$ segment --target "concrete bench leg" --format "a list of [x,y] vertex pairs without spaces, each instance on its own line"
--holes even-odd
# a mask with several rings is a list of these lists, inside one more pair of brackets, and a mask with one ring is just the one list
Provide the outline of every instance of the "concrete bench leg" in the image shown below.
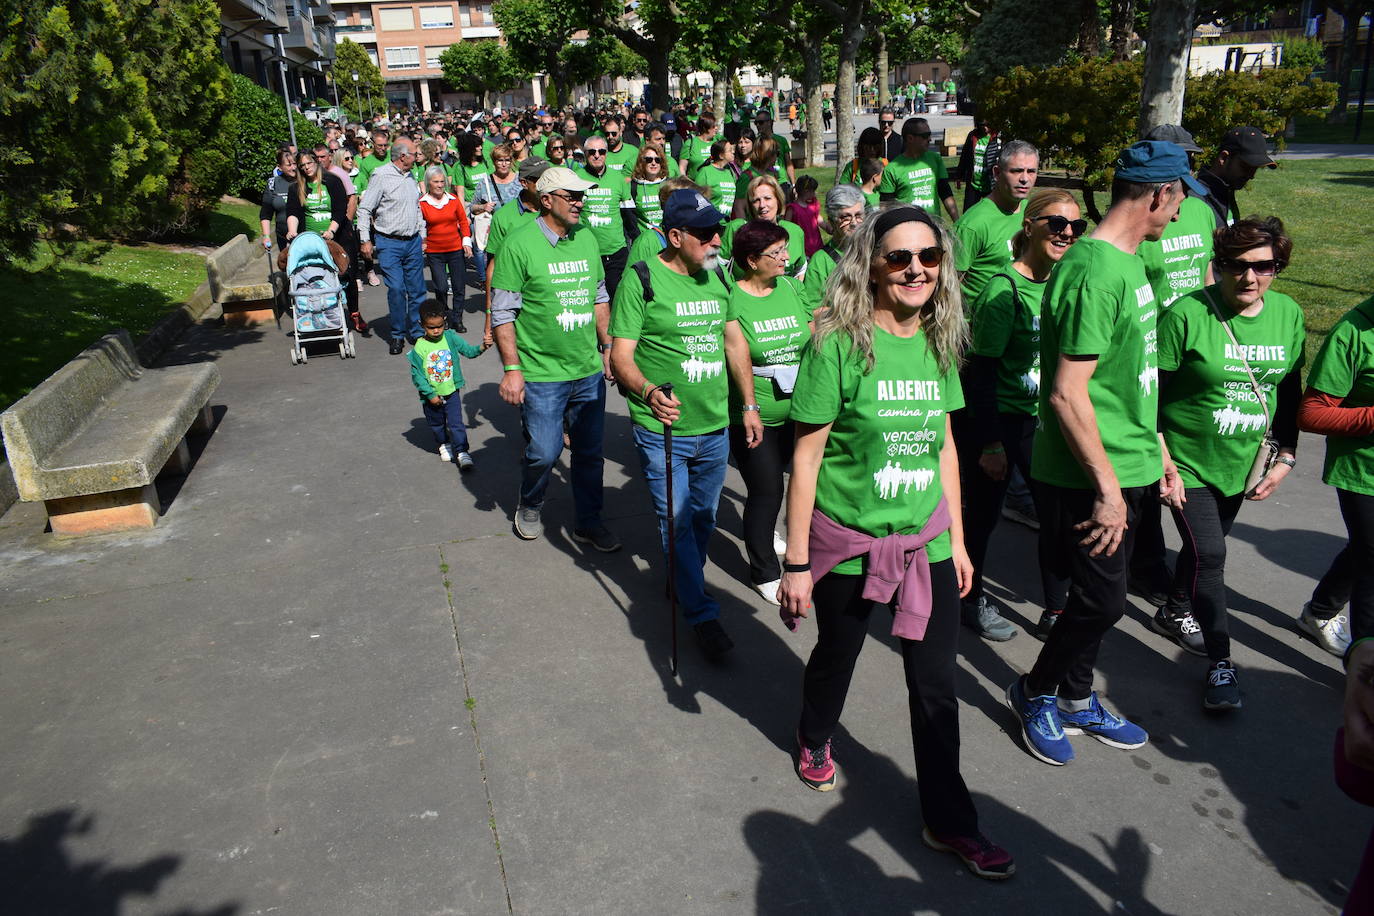
[[189,435],[207,435],[213,430],[214,422],[212,409],[208,403],[202,407],[197,416],[190,426],[188,432]]
[[48,500],[44,503],[54,535],[79,536],[152,528],[160,515],[160,503],[154,486],[150,485],[105,493]]
[[170,475],[175,476],[184,476],[190,472],[191,460],[189,445],[184,437],[178,444],[165,463],[158,476]]
[[225,324],[230,327],[248,327],[276,321],[275,300],[270,298],[259,300],[246,300],[223,303],[221,307]]

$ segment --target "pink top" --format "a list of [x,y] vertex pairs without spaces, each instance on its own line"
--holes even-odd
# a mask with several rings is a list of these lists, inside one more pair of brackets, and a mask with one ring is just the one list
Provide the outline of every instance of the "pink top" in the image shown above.
[[810,206],[794,201],[787,206],[786,213],[786,218],[800,226],[803,230],[805,255],[809,258],[822,247],[823,243],[819,228],[819,201],[814,201]]

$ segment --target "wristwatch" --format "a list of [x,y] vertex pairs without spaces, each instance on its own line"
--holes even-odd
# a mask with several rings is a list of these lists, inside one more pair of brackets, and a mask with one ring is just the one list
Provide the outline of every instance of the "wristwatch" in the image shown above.
[[745,412],[757,412],[761,410],[760,405],[756,404],[749,404],[743,405],[742,410]]
[[1287,465],[1290,469],[1296,467],[1296,462],[1295,458],[1281,455],[1275,458],[1275,463],[1279,463]]
[[598,352],[603,354],[611,350],[611,344],[603,344],[598,342],[597,347]]

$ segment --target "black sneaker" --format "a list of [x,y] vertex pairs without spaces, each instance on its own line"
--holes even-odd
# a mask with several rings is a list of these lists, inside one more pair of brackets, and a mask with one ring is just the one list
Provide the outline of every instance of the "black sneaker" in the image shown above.
[[712,619],[696,624],[693,628],[702,651],[711,662],[720,662],[734,647],[733,642],[723,628],[718,619]]
[[1224,710],[1241,708],[1242,702],[1240,691],[1238,686],[1236,669],[1229,660],[1223,660],[1214,663],[1209,667],[1203,701],[1204,708],[1210,710]]
[[516,511],[514,529],[517,536],[524,540],[533,540],[539,538],[542,532],[541,516],[543,507],[537,507],[519,506]]
[[1151,628],[1158,633],[1171,639],[1187,652],[1199,656],[1206,656],[1205,645],[1201,629],[1190,610],[1179,614],[1170,613],[1166,608],[1161,608],[1151,620]]
[[610,531],[604,524],[598,523],[587,528],[573,529],[572,538],[575,542],[590,545],[600,552],[607,553],[615,552],[621,549],[622,544]]
[[1168,600],[1169,586],[1156,584],[1151,580],[1132,575],[1128,577],[1128,591],[1140,597],[1152,606],[1159,608],[1164,606]]
[[1035,638],[1042,642],[1046,641],[1052,628],[1057,622],[1063,612],[1062,609],[1046,609],[1040,617],[1032,633]]

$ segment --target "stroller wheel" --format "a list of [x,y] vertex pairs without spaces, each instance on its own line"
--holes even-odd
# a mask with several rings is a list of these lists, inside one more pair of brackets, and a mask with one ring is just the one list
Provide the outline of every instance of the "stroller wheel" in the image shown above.
[[348,353],[347,342],[341,341],[338,348],[341,359],[348,359]]
[[299,359],[297,350],[294,347],[290,352],[290,360],[292,365],[298,365],[300,361]]
[[308,359],[308,354],[303,346],[299,348],[299,359],[302,364],[306,363]]

